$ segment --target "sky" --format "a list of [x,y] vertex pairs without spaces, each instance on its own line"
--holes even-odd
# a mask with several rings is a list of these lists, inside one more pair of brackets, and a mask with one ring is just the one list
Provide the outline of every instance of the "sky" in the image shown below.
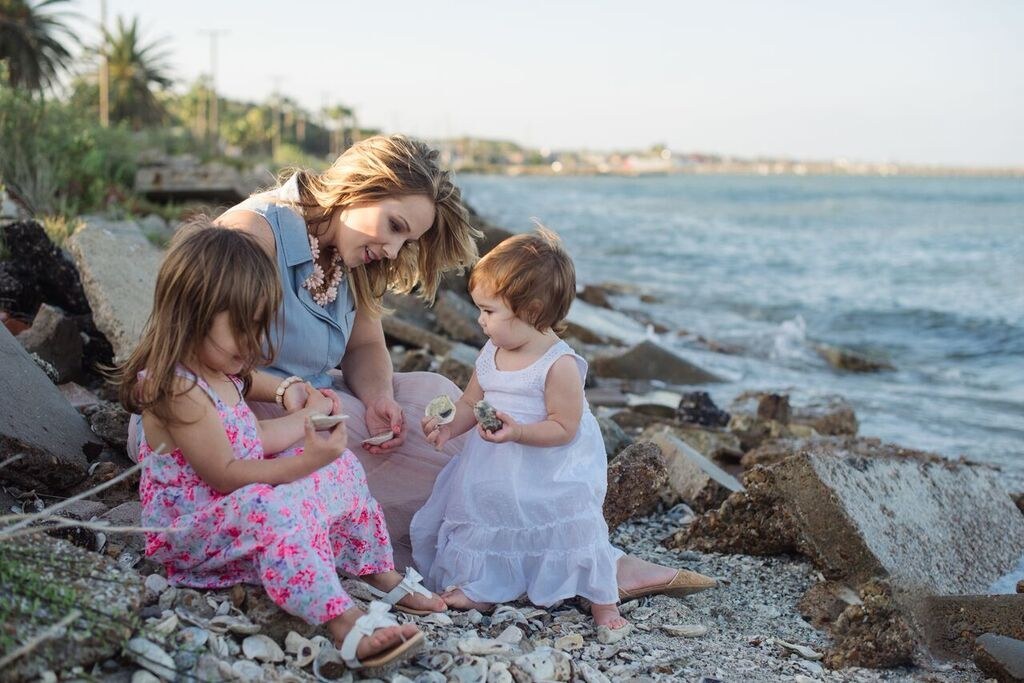
[[[230,98],[261,102],[276,89],[312,110],[337,102],[356,108],[361,125],[432,138],[462,135],[513,140],[537,148],[611,150],[665,144],[674,150],[762,156],[987,166],[1024,166],[1024,8],[1022,0],[823,0],[619,1],[506,1],[292,2],[192,0],[106,0],[108,18],[138,16],[145,39],[164,39],[173,73],[182,85],[211,70],[209,30],[218,30],[217,91]],[[101,0],[71,2],[79,17],[68,22],[85,41],[96,32]]]

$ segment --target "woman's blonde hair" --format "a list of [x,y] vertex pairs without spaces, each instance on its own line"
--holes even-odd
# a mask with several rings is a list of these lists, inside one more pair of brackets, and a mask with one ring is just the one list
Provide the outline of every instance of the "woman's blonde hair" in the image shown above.
[[245,364],[240,376],[248,389],[255,366],[271,361],[274,351],[270,338],[270,331],[282,298],[276,264],[255,239],[245,232],[212,225],[209,218],[203,216],[192,220],[178,231],[171,243],[157,276],[152,310],[138,345],[125,362],[113,370],[113,377],[118,382],[121,402],[128,411],[138,413],[149,411],[166,423],[177,423],[170,411],[170,402],[181,390],[175,391],[177,366],[193,358],[208,334],[217,315],[225,311]]
[[514,236],[502,241],[481,258],[470,274],[468,285],[470,292],[480,286],[490,294],[505,301],[516,317],[543,332],[550,328],[560,335],[566,328],[565,320],[576,293],[575,268],[556,233],[539,224],[534,232]]
[[377,317],[383,313],[382,297],[389,288],[400,293],[408,293],[417,288],[420,297],[432,302],[444,273],[449,270],[459,270],[473,265],[477,259],[476,240],[483,235],[471,225],[459,189],[453,182],[448,171],[442,170],[437,163],[438,152],[422,142],[399,135],[372,137],[358,142],[346,151],[325,172],[298,171],[299,208],[314,235],[318,226],[329,224],[335,212],[349,206],[377,202],[390,198],[411,195],[424,195],[433,202],[436,211],[433,225],[415,242],[407,242],[394,260],[383,259],[351,270],[349,276],[357,305]]

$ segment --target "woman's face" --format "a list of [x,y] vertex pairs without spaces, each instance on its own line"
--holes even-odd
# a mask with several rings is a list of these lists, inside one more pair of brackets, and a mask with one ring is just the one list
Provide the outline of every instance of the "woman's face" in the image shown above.
[[351,206],[337,213],[332,223],[329,243],[333,245],[348,268],[354,268],[381,259],[394,259],[405,242],[418,240],[433,224],[435,215],[434,203],[425,195],[404,195],[386,199],[379,202]]

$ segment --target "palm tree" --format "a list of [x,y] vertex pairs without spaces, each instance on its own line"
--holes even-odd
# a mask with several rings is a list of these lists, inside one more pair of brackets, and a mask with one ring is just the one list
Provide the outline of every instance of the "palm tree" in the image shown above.
[[49,13],[50,6],[67,2],[67,0],[41,0],[33,4],[28,0],[0,0],[0,62],[6,63],[9,83],[14,87],[35,91],[40,91],[54,84],[58,74],[72,58],[62,41],[65,37],[75,42],[74,36],[61,19],[68,13]]
[[172,83],[167,62],[167,52],[163,49],[164,38],[143,45],[138,24],[138,18],[134,18],[129,22],[118,16],[116,27],[113,32],[104,29],[104,42],[101,49],[107,56],[110,85],[110,120],[128,120],[136,129],[146,124],[162,121],[166,110],[153,91],[152,86],[167,87]]

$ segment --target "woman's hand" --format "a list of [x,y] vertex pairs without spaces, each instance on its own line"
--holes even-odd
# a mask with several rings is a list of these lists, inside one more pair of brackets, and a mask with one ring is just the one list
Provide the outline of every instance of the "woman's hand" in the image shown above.
[[404,415],[400,405],[391,397],[382,397],[366,405],[366,426],[370,437],[389,431],[394,432],[394,438],[380,446],[364,445],[365,450],[372,454],[382,454],[403,444],[405,439],[404,428]]
[[329,464],[338,458],[347,446],[347,430],[344,422],[340,423],[327,432],[325,436],[321,436],[322,432],[317,432],[313,426],[311,419],[307,417],[304,423],[305,433],[304,456],[315,460],[317,469]]
[[438,417],[425,416],[421,421],[421,427],[428,443],[434,446],[435,450],[441,450],[447,442],[452,436],[449,424],[438,424]]
[[522,436],[522,425],[517,422],[509,414],[498,411],[495,415],[502,421],[502,426],[499,430],[492,432],[485,430],[481,425],[477,425],[478,432],[484,440],[493,443],[497,443],[518,442]]

